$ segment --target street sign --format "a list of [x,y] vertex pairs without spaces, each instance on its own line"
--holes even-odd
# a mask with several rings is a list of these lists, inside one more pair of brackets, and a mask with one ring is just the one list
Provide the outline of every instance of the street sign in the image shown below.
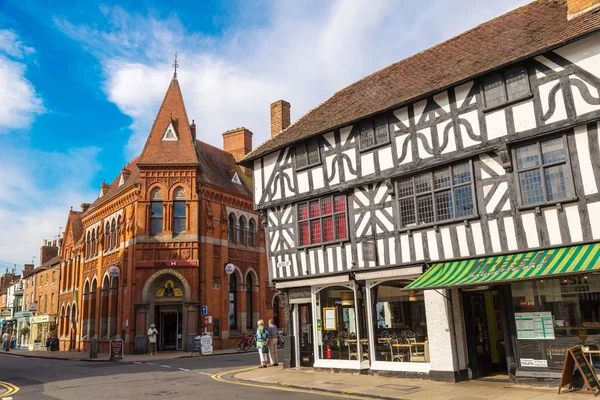
[[112,360],[116,360],[123,359],[123,340],[119,339],[114,339],[110,341],[110,354],[109,359]]
[[201,315],[203,315],[203,316],[208,314],[208,306],[204,305],[202,306],[201,307]]
[[118,266],[112,266],[108,269],[108,273],[110,277],[118,277],[120,273],[120,270]]
[[229,275],[231,275],[235,270],[235,265],[231,263],[227,263],[225,266],[225,272]]

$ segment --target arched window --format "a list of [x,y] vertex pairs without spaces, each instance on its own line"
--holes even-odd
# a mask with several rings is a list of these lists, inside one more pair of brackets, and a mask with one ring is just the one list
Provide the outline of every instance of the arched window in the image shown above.
[[252,274],[248,273],[246,280],[246,325],[247,329],[253,329],[253,301],[252,303],[253,297],[253,283]]
[[235,237],[236,237],[235,233],[235,229],[236,221],[235,217],[233,213],[232,212],[229,216],[228,223],[229,235],[228,237],[230,242],[235,242]]
[[245,219],[242,215],[239,220],[238,234],[237,241],[240,244],[245,244],[246,227],[246,223]]
[[247,245],[250,246],[254,247],[255,245],[255,228],[256,230],[254,219],[250,219],[249,221],[248,228],[248,235]]
[[106,224],[104,233],[105,235],[104,251],[106,251],[112,248],[111,241],[110,222],[107,221]]
[[87,234],[86,245],[86,252],[85,254],[86,258],[89,258],[91,253],[91,234],[88,230]]
[[116,223],[115,240],[115,245],[118,246],[120,245],[120,238],[121,220],[121,216],[118,216],[117,219]]
[[177,187],[173,193],[173,233],[176,234],[184,233],[187,229],[186,228],[186,194],[185,190],[181,187]]
[[162,189],[158,188],[154,188],[151,193],[150,197],[151,201],[151,210],[150,233],[151,235],[155,235],[162,234],[163,230],[163,203],[164,195]]
[[113,219],[112,223],[111,224],[111,245],[110,247],[111,249],[117,246],[117,230],[116,219]]
[[235,272],[229,276],[229,324],[230,330],[237,330],[237,306],[236,301],[237,281],[236,274]]
[[91,252],[91,256],[95,256],[97,253],[96,233],[96,229],[93,229],[92,232],[91,245],[92,249]]
[[63,332],[62,336],[66,336],[69,334],[70,330],[70,313],[71,315],[70,305],[67,305],[65,314],[63,315],[64,319],[63,317],[64,326],[62,330]]

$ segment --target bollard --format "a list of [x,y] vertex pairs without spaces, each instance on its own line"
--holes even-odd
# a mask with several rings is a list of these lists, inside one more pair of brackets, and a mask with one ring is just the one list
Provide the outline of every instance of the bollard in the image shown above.
[[90,342],[90,358],[97,358],[98,356],[98,348],[99,344],[97,336],[93,336]]

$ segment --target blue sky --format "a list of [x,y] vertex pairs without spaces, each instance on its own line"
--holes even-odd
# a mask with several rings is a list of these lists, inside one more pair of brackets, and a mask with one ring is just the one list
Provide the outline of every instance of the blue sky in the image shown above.
[[95,201],[103,178],[110,183],[126,162],[139,154],[172,75],[173,53],[179,52],[179,77],[189,117],[197,122],[199,139],[222,147],[222,132],[242,125],[254,131],[254,146],[265,140],[269,132],[269,103],[283,98],[291,103],[293,121],[345,86],[377,70],[528,2],[524,0],[432,0],[425,2],[398,0],[294,1],[121,1],[117,2],[0,0],[0,266],[29,263],[38,254],[41,240],[54,238],[65,224],[69,206],[78,210],[81,203]]

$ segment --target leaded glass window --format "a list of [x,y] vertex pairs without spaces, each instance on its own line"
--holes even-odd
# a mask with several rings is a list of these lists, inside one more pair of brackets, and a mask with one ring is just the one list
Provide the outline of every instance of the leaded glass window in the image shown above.
[[523,65],[519,65],[500,72],[490,74],[483,79],[482,85],[486,108],[494,108],[498,106],[527,97],[531,94],[527,70]]
[[398,183],[398,196],[401,224],[401,228],[408,228],[468,217],[475,215],[475,208],[471,162],[467,162],[402,179]]
[[299,246],[305,246],[322,243],[326,243],[341,240],[346,240],[348,236],[347,221],[346,200],[345,196],[341,195],[337,196],[331,196],[303,203],[297,204]]
[[374,119],[369,119],[362,122],[359,127],[360,139],[360,149],[364,150],[389,142],[389,131],[387,117],[385,116],[380,116]]
[[317,165],[321,162],[318,142],[315,140],[309,140],[303,143],[296,145],[295,150],[296,169],[300,169]]

